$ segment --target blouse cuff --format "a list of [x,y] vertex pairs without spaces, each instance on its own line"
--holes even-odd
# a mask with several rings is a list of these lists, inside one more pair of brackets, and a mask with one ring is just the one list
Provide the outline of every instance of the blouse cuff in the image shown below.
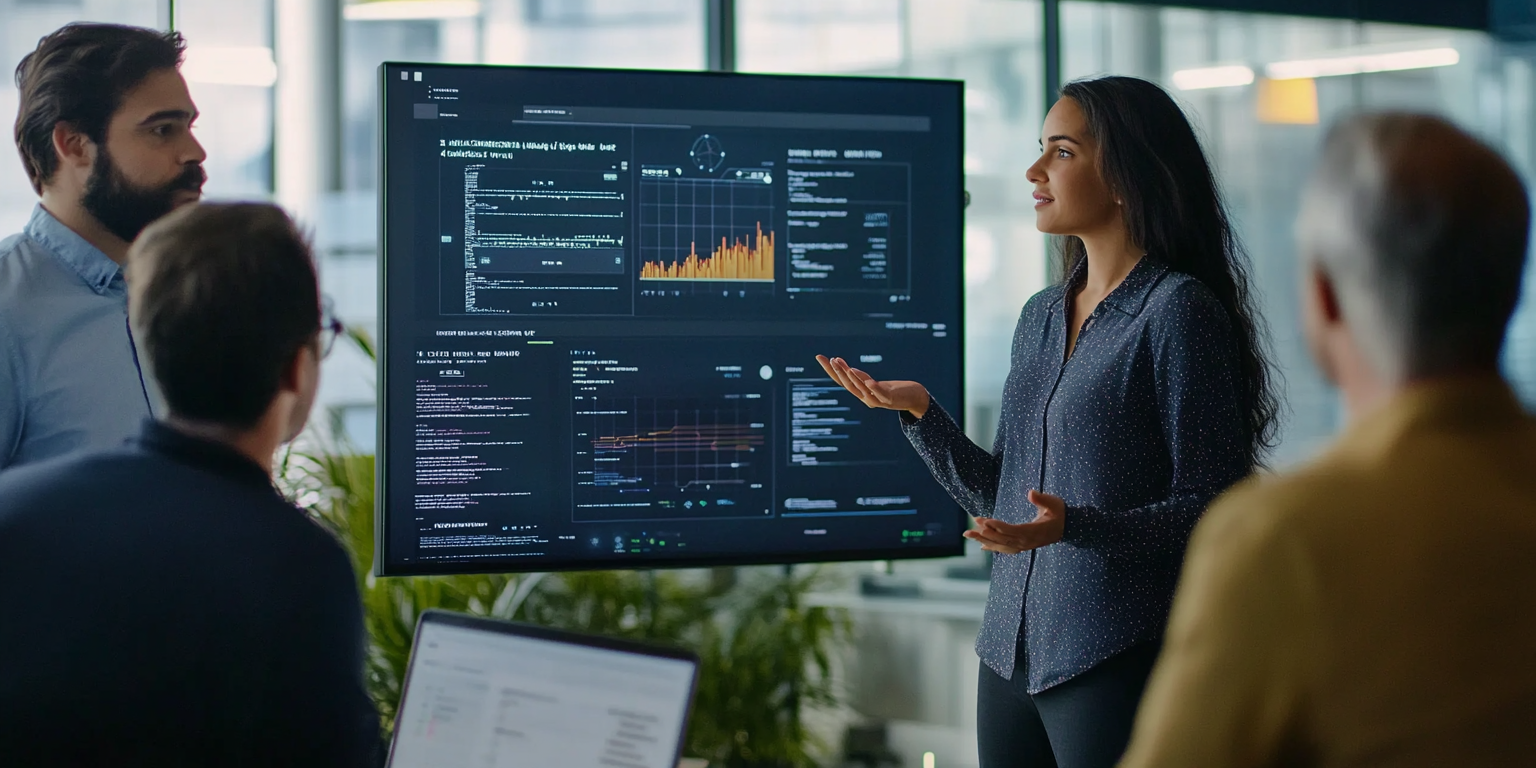
[[902,420],[902,431],[908,439],[916,444],[929,445],[942,445],[952,441],[955,435],[964,435],[960,427],[932,395],[928,395],[928,408],[921,419],[912,418],[912,413],[905,409],[896,416]]
[[[902,410],[898,412],[903,427],[910,427],[918,424],[922,419],[912,416],[910,410]],[[930,398],[928,406],[928,411],[932,410],[937,405],[930,393]],[[928,412],[925,411],[925,418]]]

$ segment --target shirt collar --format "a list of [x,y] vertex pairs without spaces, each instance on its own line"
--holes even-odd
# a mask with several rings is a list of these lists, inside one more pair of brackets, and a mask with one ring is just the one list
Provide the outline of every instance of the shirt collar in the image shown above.
[[[1144,255],[1115,289],[1103,299],[1103,303],[1131,316],[1139,314],[1152,290],[1169,270],[1167,264]],[[1079,258],[1065,284],[1066,288],[1055,300],[1053,304],[1061,303],[1073,292],[1073,288],[1086,277],[1087,258]]]
[[81,278],[86,285],[99,294],[104,294],[121,275],[121,267],[104,253],[59,221],[40,204],[37,204],[24,231],[26,235],[41,244],[54,254],[58,260]]
[[1338,445],[1343,452],[1376,456],[1388,451],[1408,433],[1422,431],[1476,431],[1505,428],[1523,423],[1528,418],[1511,388],[1498,374],[1456,376],[1413,384],[1347,428]]
[[180,463],[187,464],[245,485],[263,488],[276,494],[271,477],[265,469],[251,459],[228,445],[186,434],[156,420],[150,419],[145,422],[137,442],[148,451],[160,454]]

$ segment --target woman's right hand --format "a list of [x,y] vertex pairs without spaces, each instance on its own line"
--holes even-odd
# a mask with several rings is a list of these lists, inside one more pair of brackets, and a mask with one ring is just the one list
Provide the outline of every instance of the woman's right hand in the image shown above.
[[910,412],[915,419],[921,419],[925,414],[930,402],[930,395],[924,386],[914,381],[877,381],[867,373],[851,367],[841,358],[829,358],[823,355],[817,355],[816,360],[831,378],[869,407]]

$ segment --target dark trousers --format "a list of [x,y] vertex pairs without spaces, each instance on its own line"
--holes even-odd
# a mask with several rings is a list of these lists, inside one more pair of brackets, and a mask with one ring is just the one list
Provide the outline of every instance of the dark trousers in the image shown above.
[[1138,705],[1161,643],[1142,643],[1105,661],[1088,671],[1036,695],[1027,693],[1024,670],[1017,670],[1010,682],[982,663],[978,693],[978,741],[980,768],[1114,768],[1127,745]]

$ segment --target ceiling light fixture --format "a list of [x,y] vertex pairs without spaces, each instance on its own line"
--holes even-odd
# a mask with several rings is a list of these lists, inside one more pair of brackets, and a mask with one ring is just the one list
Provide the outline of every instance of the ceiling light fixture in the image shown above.
[[1195,90],[1249,85],[1254,82],[1255,74],[1250,67],[1239,65],[1227,65],[1179,70],[1174,72],[1171,77],[1173,84],[1181,90]]
[[1265,66],[1265,74],[1270,79],[1281,80],[1362,74],[1450,66],[1457,64],[1460,60],[1458,51],[1450,46],[1410,50],[1369,52],[1276,62]]
[[278,72],[271,48],[257,46],[239,47],[192,47],[187,48],[180,71],[187,81],[208,84],[271,87],[277,80]]
[[389,21],[434,20],[478,17],[482,11],[479,0],[370,0],[366,2],[353,2],[346,5],[343,11],[344,19],[351,21]]

